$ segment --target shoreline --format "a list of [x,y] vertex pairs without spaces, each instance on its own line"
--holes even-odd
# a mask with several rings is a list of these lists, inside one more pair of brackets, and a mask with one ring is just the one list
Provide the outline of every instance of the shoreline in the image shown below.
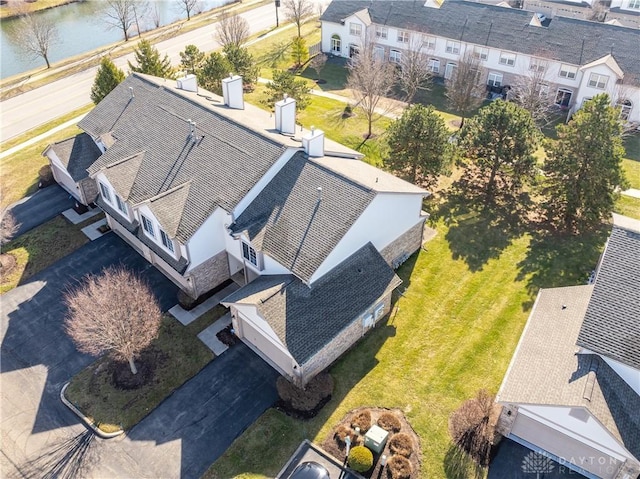
[[[33,13],[43,11],[65,5],[79,2],[84,0],[60,0],[53,4],[49,4],[41,6],[36,2],[31,3],[27,2],[20,2],[27,5],[34,6],[34,8],[29,7],[29,13]],[[14,19],[19,18],[20,14],[10,13],[12,8],[10,4],[14,2],[10,2],[0,6],[0,20],[10,20]]]

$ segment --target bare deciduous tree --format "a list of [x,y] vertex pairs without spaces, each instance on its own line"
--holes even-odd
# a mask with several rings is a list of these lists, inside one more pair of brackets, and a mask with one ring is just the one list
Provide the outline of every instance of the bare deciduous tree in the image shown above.
[[282,4],[285,8],[287,19],[295,23],[297,27],[298,38],[301,36],[301,26],[305,19],[313,15],[314,13],[314,4],[309,0],[283,0]]
[[328,58],[326,54],[320,52],[313,57],[310,61],[310,66],[314,69],[317,74],[319,80],[321,77],[321,73],[325,66]]
[[13,236],[17,231],[20,225],[16,221],[14,216],[7,207],[0,209],[0,246],[5,244],[12,239]]
[[129,41],[129,30],[134,24],[136,20],[135,0],[105,0],[102,14],[105,24],[107,25],[107,29],[120,29],[123,33],[125,41]]
[[400,70],[398,70],[398,82],[401,88],[406,93],[406,102],[411,103],[419,89],[428,89],[428,85],[432,75],[429,66],[429,59],[422,51],[424,44],[422,40],[416,35],[412,35],[412,38],[408,46],[408,49],[402,52],[400,64]]
[[38,14],[32,14],[24,7],[20,6],[15,9],[15,14],[19,16],[19,19],[11,33],[10,38],[16,44],[28,55],[34,58],[40,57],[43,58],[48,68],[50,68],[49,53],[50,48],[59,42],[59,36],[56,24],[51,20]]
[[352,90],[357,101],[356,106],[362,110],[368,122],[368,128],[367,139],[372,135],[372,123],[381,116],[378,109],[381,99],[389,95],[395,82],[395,66],[376,55],[374,49],[374,42],[368,36],[357,55],[348,62],[348,72],[347,87]]
[[233,45],[239,47],[243,45],[250,35],[250,26],[246,19],[237,14],[231,15],[227,12],[224,12],[221,16],[219,23],[217,24],[214,36],[217,42],[223,47],[229,45]]
[[157,336],[161,319],[161,311],[155,297],[146,283],[138,276],[121,267],[117,268],[106,268],[100,276],[87,276],[81,286],[65,295],[65,302],[69,310],[65,323],[65,329],[81,352],[97,356],[106,353],[116,360],[128,362],[133,374],[138,373],[134,360]]
[[187,20],[190,20],[192,14],[198,11],[200,2],[197,0],[176,0],[181,11],[187,15]]
[[517,76],[513,84],[511,92],[511,98],[520,106],[528,111],[538,126],[544,126],[550,122],[554,104],[549,99],[549,85],[545,78],[549,63],[548,59],[542,59],[538,58],[531,62],[527,71]]
[[147,0],[136,0],[133,5],[133,13],[134,23],[136,27],[137,35],[140,36],[141,34],[140,24],[140,20],[149,16],[151,11],[150,5]]
[[452,108],[458,112],[462,118],[460,127],[462,128],[466,115],[472,110],[482,104],[485,94],[485,86],[482,82],[483,70],[480,65],[480,58],[472,53],[474,52],[467,51],[453,70],[449,78],[445,79],[446,91],[446,95]]

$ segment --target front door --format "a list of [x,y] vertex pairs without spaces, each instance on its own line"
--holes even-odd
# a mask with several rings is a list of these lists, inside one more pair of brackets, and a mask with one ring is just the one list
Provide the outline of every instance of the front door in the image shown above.
[[453,75],[454,71],[456,67],[456,64],[454,63],[449,62],[446,66],[444,75],[445,79],[451,79]]

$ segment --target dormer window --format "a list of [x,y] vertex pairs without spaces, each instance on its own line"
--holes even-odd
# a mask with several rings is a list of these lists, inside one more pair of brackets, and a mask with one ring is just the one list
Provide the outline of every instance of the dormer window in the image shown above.
[[126,204],[119,195],[116,194],[115,196],[118,210],[124,214],[126,216],[128,216],[128,212]]
[[174,253],[174,247],[173,242],[166,232],[160,229],[160,234],[162,243],[164,247],[173,253]]
[[243,257],[252,264],[257,267],[258,267],[258,259],[257,254],[254,248],[244,242],[242,242],[242,249]]
[[99,183],[100,189],[102,197],[109,203],[112,203],[112,199],[110,190],[104,183],[100,182]]
[[144,231],[152,238],[156,238],[154,228],[153,222],[143,215],[141,215],[142,222]]

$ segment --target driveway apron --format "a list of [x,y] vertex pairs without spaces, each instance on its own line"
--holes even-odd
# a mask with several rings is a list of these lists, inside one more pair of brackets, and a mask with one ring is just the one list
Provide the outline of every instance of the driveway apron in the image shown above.
[[14,237],[22,234],[52,219],[66,210],[74,206],[75,201],[68,192],[56,184],[39,190],[32,195],[27,197],[11,206],[11,211],[19,225]]

